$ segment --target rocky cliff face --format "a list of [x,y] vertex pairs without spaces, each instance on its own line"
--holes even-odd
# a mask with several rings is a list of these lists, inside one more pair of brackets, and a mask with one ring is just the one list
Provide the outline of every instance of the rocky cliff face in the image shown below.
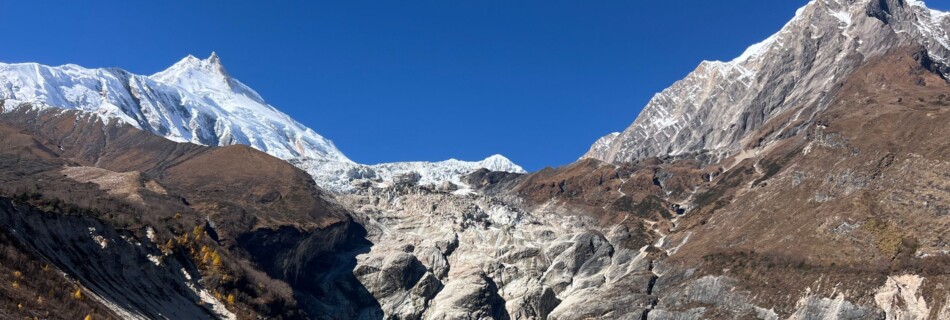
[[[800,130],[804,124],[813,122],[815,113],[828,106],[844,81],[865,62],[894,48],[906,46],[922,46],[933,60],[935,70],[945,71],[944,63],[950,56],[950,39],[947,34],[950,23],[947,14],[926,8],[921,1],[886,0],[862,1],[837,0],[833,1],[812,1],[797,12],[794,18],[777,33],[762,42],[751,47],[739,57],[729,62],[704,61],[689,75],[655,96],[631,125],[621,133],[604,136],[583,157],[616,163],[652,157],[707,154],[716,159],[732,155],[751,144],[765,144]],[[795,113],[783,119],[774,132],[757,140],[749,139],[751,133],[791,110]]]
[[[341,199],[346,206],[356,209],[355,214],[369,232],[367,238],[375,244],[367,253],[358,256],[354,274],[380,304],[382,313],[388,318],[409,319],[563,319],[591,316],[640,317],[652,299],[646,285],[654,277],[649,271],[649,253],[628,243],[644,242],[650,236],[625,224],[603,227],[592,217],[565,213],[560,205],[549,205],[536,210],[526,211],[483,195],[473,194],[462,196],[410,186],[394,189],[368,189]],[[591,304],[589,300],[596,291],[606,295],[624,293],[619,304]]]

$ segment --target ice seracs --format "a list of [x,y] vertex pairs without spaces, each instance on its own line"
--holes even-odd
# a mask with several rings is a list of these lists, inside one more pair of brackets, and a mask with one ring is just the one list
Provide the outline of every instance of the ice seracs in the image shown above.
[[414,173],[418,175],[418,180],[414,184],[438,186],[445,182],[449,182],[461,188],[466,187],[462,181],[462,177],[483,168],[494,171],[517,173],[527,173],[524,169],[503,156],[497,154],[480,161],[464,161],[453,159],[436,162],[399,162],[368,165],[302,158],[289,161],[294,165],[310,173],[321,186],[335,192],[349,192],[355,190],[354,183],[360,183],[364,182],[380,186],[391,184],[401,175]]

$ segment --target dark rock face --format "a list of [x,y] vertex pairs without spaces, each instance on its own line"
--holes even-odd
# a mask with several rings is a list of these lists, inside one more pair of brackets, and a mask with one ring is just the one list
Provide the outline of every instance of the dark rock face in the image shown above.
[[491,171],[487,169],[481,169],[470,174],[463,179],[463,182],[474,188],[489,192],[493,189],[500,189],[512,185],[510,184],[516,182],[525,174]]
[[367,252],[372,244],[365,240],[365,231],[357,224],[349,222],[332,225],[320,230],[304,231],[287,226],[276,229],[259,229],[244,235],[238,239],[238,245],[249,254],[254,262],[272,277],[286,281],[293,288],[296,299],[301,303],[301,307],[311,318],[322,319],[374,319],[382,316],[379,305],[354,275],[356,264],[356,255]]
[[201,300],[197,292],[189,289],[188,285],[201,287],[188,279],[189,274],[199,274],[193,265],[181,257],[167,257],[160,267],[148,259],[148,255],[161,256],[160,250],[152,243],[137,241],[126,232],[117,231],[112,227],[90,218],[78,216],[66,216],[44,212],[29,206],[15,203],[9,199],[0,198],[0,227],[10,231],[16,240],[47,259],[53,265],[76,279],[103,301],[116,305],[127,313],[118,315],[124,317],[131,316],[153,318],[169,317],[174,318],[209,319],[218,317],[212,309],[195,303]]
[[[891,16],[891,6],[888,2],[888,0],[875,0],[868,2],[866,12],[868,16],[873,17],[877,19],[886,24],[887,24]],[[898,8],[904,6],[904,2],[901,0],[897,0],[896,3],[898,6]]]

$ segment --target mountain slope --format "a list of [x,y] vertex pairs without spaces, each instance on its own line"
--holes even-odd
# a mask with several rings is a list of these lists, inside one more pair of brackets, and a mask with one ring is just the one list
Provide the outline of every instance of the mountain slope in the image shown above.
[[[757,151],[741,153],[724,161],[725,172],[695,194],[686,215],[677,221],[664,246],[676,250],[658,265],[659,278],[654,289],[661,295],[655,311],[666,316],[697,314],[697,305],[705,308],[698,313],[714,318],[734,318],[772,313],[779,318],[804,319],[852,318],[857,319],[945,319],[950,316],[950,244],[945,236],[950,232],[950,145],[946,140],[950,118],[950,84],[939,74],[926,69],[926,56],[917,48],[899,48],[870,60],[844,81],[844,85],[826,109],[816,113],[815,122],[795,135],[777,140]],[[767,134],[772,124],[767,124],[752,137]]]
[[[307,173],[281,160],[244,145],[213,147],[174,142],[119,122],[108,123],[86,113],[3,103],[6,112],[0,114],[0,218],[0,229],[13,237],[16,245],[27,249],[81,285],[82,291],[125,319],[162,318],[301,318],[304,312],[322,313],[302,307],[297,299],[322,294],[319,290],[300,286],[296,279],[315,279],[326,274],[339,274],[340,281],[347,281],[346,272],[331,272],[326,266],[347,269],[346,253],[362,245],[359,229],[348,212],[328,198]],[[0,318],[9,313],[0,309]]]
[[[797,11],[793,19],[777,33],[760,43],[753,45],[740,56],[730,62],[704,61],[692,73],[655,96],[631,125],[619,135],[612,134],[600,139],[583,157],[617,163],[658,156],[680,156],[699,154],[720,158],[731,155],[749,144],[758,145],[795,132],[812,120],[814,113],[826,107],[844,80],[866,60],[898,47],[919,45],[926,49],[933,68],[945,71],[950,52],[950,15],[926,8],[922,1],[885,0],[861,1],[839,0],[816,0]],[[749,140],[747,135],[789,110],[797,111],[778,125],[773,132],[757,141]]]

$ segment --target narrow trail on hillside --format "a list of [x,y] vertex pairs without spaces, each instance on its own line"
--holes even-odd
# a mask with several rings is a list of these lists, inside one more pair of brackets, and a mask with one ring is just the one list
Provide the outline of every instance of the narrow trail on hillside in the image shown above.
[[[675,232],[678,225],[677,223],[679,219],[686,215],[686,211],[682,214],[676,214],[670,221],[672,224],[666,235],[654,226],[659,222],[644,220],[644,222],[650,225],[652,230],[660,236],[654,244],[647,245],[641,248],[640,251],[644,258],[648,257],[647,252],[651,246],[664,251],[668,257],[676,253],[680,247],[688,241],[690,234],[686,235],[679,245],[671,248],[664,248],[666,245],[667,238]],[[662,275],[655,270],[655,266],[656,260],[650,259],[646,262],[648,263],[647,270],[652,274],[646,288],[645,293],[650,296],[654,296],[654,288],[657,282]],[[655,309],[659,301],[657,297],[651,297],[650,304],[644,310],[641,317],[642,320],[648,319],[648,314]]]

